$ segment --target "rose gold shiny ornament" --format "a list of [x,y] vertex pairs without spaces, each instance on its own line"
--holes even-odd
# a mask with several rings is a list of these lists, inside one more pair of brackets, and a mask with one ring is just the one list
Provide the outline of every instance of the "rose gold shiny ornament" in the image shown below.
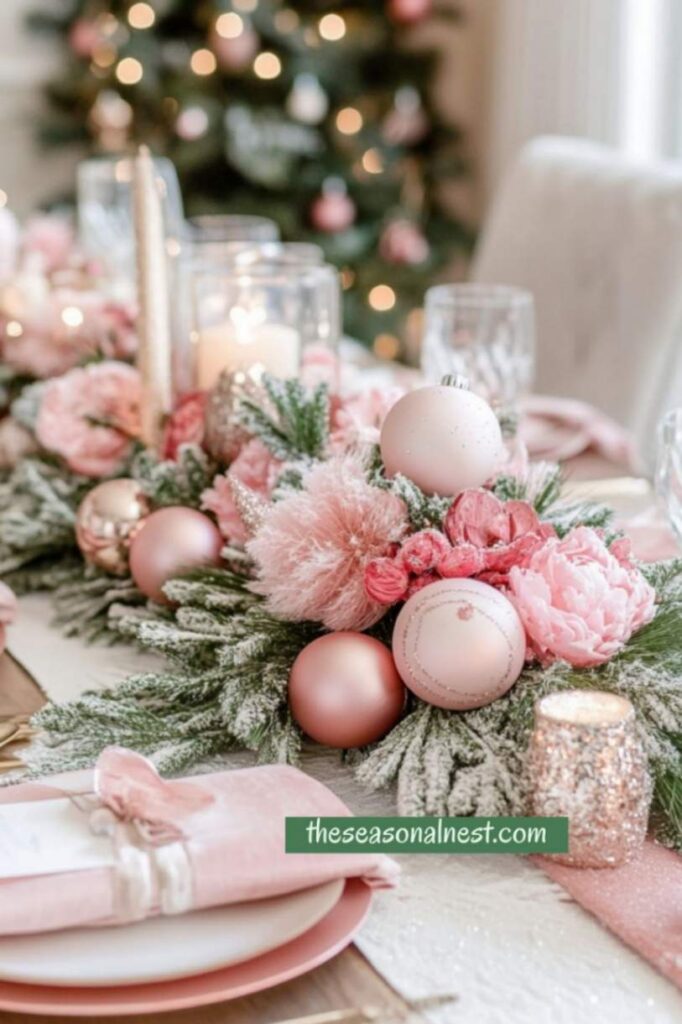
[[529,748],[532,814],[540,816],[567,816],[569,820],[569,853],[552,855],[557,861],[577,867],[615,867],[632,859],[642,846],[646,835],[652,787],[645,754],[637,735],[634,709],[628,699],[601,691],[573,690],[554,693],[539,700],[535,710],[535,725]]
[[407,393],[390,410],[383,423],[380,439],[381,454],[388,477],[401,473],[428,494],[455,497],[465,489],[482,486],[493,474],[503,454],[502,434],[497,417],[485,400],[469,390],[465,379],[447,377],[442,384],[423,387]]
[[203,566],[216,566],[220,564],[223,541],[218,529],[209,517],[193,509],[180,506],[172,506],[152,512],[144,521],[143,528],[136,534],[130,549],[130,570],[137,587],[148,597],[161,604],[171,603],[161,589],[169,579]]
[[466,710],[487,705],[507,692],[516,681],[523,667],[526,647],[525,632],[515,607],[501,592],[479,581],[468,579],[447,579],[428,585],[410,597],[401,610],[395,625],[392,644],[396,667],[407,687],[421,699],[436,706],[453,710]]
[[318,742],[337,748],[359,747],[378,740],[399,720],[404,705],[405,691],[389,650],[379,641],[362,633],[343,631],[319,637],[304,648],[294,662],[289,679],[289,698],[292,715],[303,731]]
[[128,551],[133,538],[150,511],[150,505],[138,482],[128,477],[102,482],[93,488],[81,502],[76,515],[76,537],[78,545],[86,561],[114,575],[125,575],[128,570]]

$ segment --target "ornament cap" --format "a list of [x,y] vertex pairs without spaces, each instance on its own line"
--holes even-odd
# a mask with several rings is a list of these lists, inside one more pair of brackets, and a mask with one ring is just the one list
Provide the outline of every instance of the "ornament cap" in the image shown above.
[[456,388],[464,390],[470,390],[470,383],[469,378],[462,374],[456,373],[458,374],[447,374],[442,377],[441,382],[442,385]]

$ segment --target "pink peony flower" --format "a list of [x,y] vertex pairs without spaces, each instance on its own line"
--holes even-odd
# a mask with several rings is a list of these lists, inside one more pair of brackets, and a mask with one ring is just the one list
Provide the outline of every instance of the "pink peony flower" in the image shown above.
[[339,398],[337,402],[332,404],[331,419],[330,450],[337,455],[357,447],[372,445],[378,443],[381,426],[389,410],[404,393],[400,388],[388,388],[384,389],[374,388],[346,398]]
[[269,499],[278,477],[282,465],[259,440],[253,439],[245,445],[225,473],[215,477],[212,488],[205,490],[202,495],[202,508],[212,512],[216,515],[221,533],[230,543],[241,544],[246,541],[248,535],[233,499],[229,479],[234,478],[265,499]]
[[369,563],[384,554],[391,543],[400,539],[409,527],[404,502],[392,494],[373,487],[367,482],[364,462],[359,456],[347,455],[333,458],[312,468],[305,479],[304,489],[272,505],[263,524],[246,548],[258,566],[258,578],[252,589],[266,597],[269,610],[283,619],[318,621],[331,630],[362,630],[376,622],[386,609],[367,595],[364,584],[365,571]]
[[388,557],[381,557],[371,561],[365,569],[364,578],[364,584],[367,595],[372,601],[385,605],[391,605],[404,599],[407,593],[409,582],[409,577],[408,573],[398,560]]
[[527,564],[534,551],[543,546],[547,539],[555,536],[556,532],[551,524],[542,523],[531,505],[522,501],[503,502],[490,492],[483,490],[466,490],[454,501],[446,516],[444,524],[445,533],[455,547],[465,543],[481,550],[483,554],[483,568],[477,571],[476,575],[495,586],[505,586],[511,567]]
[[204,417],[207,393],[203,391],[193,391],[183,396],[172,413],[165,427],[162,442],[162,451],[164,458],[176,460],[180,445],[189,444],[201,445],[204,439],[205,424]]
[[561,660],[581,669],[606,662],[619,652],[634,633],[653,618],[655,609],[655,592],[638,570],[622,563],[606,546],[595,530],[579,526],[561,540],[555,537],[548,540],[532,554],[526,567],[512,567],[509,576],[510,594],[522,619],[533,651],[543,663]]
[[403,544],[399,556],[403,565],[408,572],[417,575],[433,570],[439,563],[451,550],[451,546],[445,536],[435,529],[424,529],[410,536]]
[[38,215],[29,219],[25,226],[22,242],[23,254],[36,254],[40,256],[43,269],[48,273],[52,272],[67,265],[73,253],[75,244],[75,236],[72,224],[65,218],[53,215]]
[[75,369],[46,383],[36,423],[36,437],[44,448],[61,456],[73,472],[92,477],[105,477],[116,473],[130,452],[131,440],[139,435],[141,392],[139,373],[129,365],[113,361],[107,361]]
[[0,654],[4,650],[6,635],[6,626],[11,624],[14,620],[16,616],[17,604],[16,598],[13,592],[7,585],[0,581]]

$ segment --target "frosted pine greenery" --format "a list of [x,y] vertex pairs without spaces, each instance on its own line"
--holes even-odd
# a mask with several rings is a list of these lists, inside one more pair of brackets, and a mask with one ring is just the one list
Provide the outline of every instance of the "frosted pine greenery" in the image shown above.
[[183,505],[195,508],[199,507],[202,492],[209,487],[217,471],[217,466],[199,446],[188,444],[181,446],[177,460],[162,460],[151,451],[145,450],[138,453],[132,462],[132,476],[138,481],[154,508],[175,505]]
[[311,390],[306,388],[299,380],[280,380],[267,374],[262,377],[266,400],[257,402],[245,397],[239,403],[239,417],[241,424],[251,436],[259,438],[275,457],[284,462],[295,460],[315,460],[324,457],[329,435],[329,396],[327,386],[322,384]]

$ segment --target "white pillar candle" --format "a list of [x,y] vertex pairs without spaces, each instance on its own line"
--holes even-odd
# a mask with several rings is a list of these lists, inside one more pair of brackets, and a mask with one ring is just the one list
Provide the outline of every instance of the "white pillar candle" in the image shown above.
[[226,321],[199,330],[196,339],[196,379],[198,388],[207,389],[215,385],[220,374],[224,369],[232,372],[258,369],[281,378],[294,378],[299,374],[301,341],[299,332],[288,325],[260,322],[251,326]]

